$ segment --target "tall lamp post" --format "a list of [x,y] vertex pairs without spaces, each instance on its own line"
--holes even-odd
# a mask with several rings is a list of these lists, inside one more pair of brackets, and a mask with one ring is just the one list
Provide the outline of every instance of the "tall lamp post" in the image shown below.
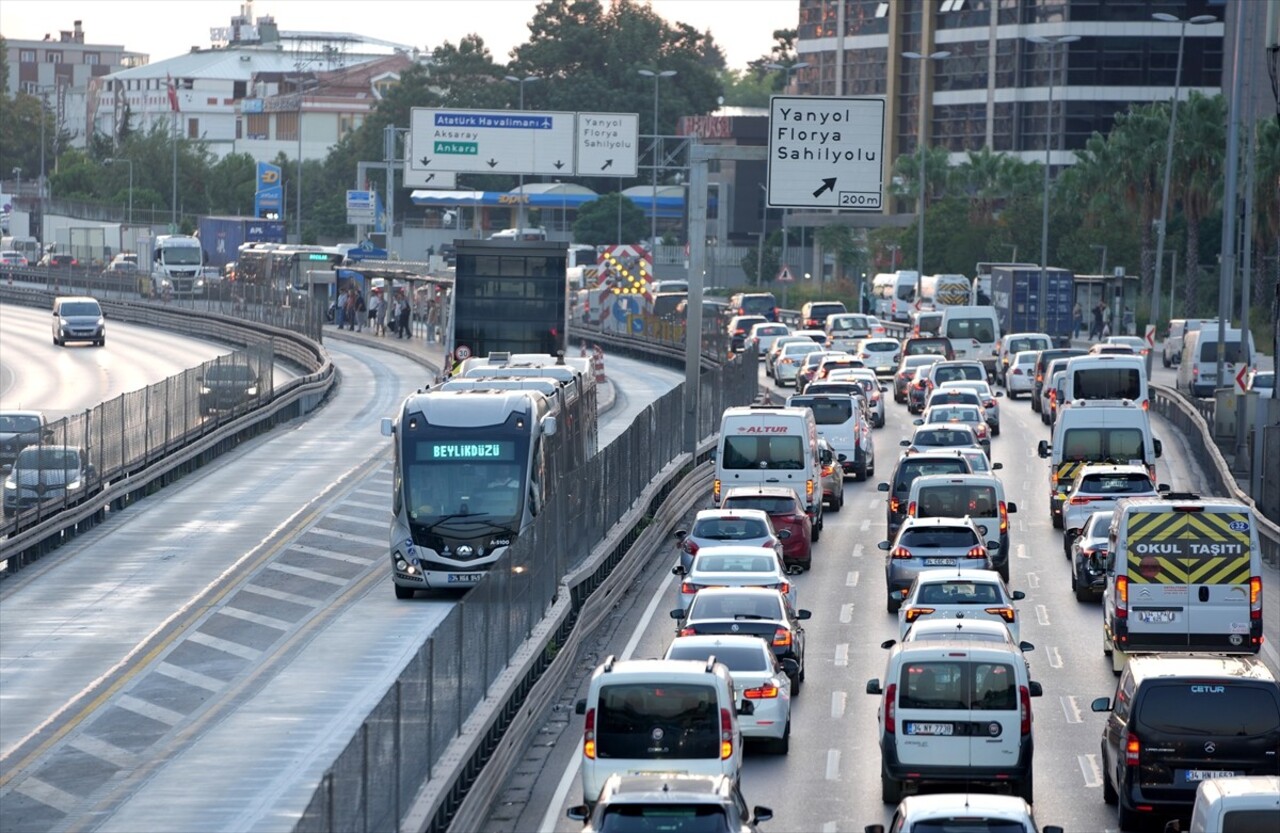
[[[784,90],[789,88],[791,80],[791,74],[805,68],[810,67],[810,62],[800,61],[789,65],[785,65],[775,62],[765,63],[765,68],[775,71],[781,71],[785,72]],[[784,208],[782,225],[783,239],[783,248],[782,263],[789,266],[789,229],[787,221],[791,209]]]
[[651,207],[651,245],[655,250],[655,264],[656,262],[656,197],[660,159],[659,152],[659,129],[658,125],[659,111],[659,83],[661,79],[675,76],[678,71],[668,70],[660,72],[642,69],[637,74],[654,79],[653,157]]
[[1161,276],[1166,230],[1172,161],[1180,86],[1186,28],[1188,24],[1201,25],[1214,22],[1218,19],[1212,15],[1199,15],[1183,20],[1174,15],[1162,12],[1151,15],[1155,20],[1180,24],[1174,90],[1172,100],[1169,130],[1167,140],[1160,214],[1157,233],[1157,248],[1154,277],[1152,322],[1158,326],[1160,315]]
[[[918,116],[917,154],[919,158],[919,169],[918,220],[915,301],[919,303],[922,291],[924,235],[926,197],[926,161],[925,122],[927,83],[929,66],[926,62],[922,66],[919,89],[920,98]],[[917,61],[943,61],[952,54],[946,50],[933,52],[927,55],[910,51],[902,53],[902,57]]]
[[128,175],[129,179],[128,190],[128,225],[133,226],[132,212],[133,208],[133,167],[132,160],[128,159],[107,158],[103,160],[105,165],[112,165],[118,163],[123,163],[128,165]]
[[1059,36],[1032,36],[1027,39],[1031,42],[1048,46],[1049,62],[1049,75],[1046,117],[1045,156],[1043,183],[1042,232],[1038,299],[1038,319],[1039,331],[1044,332],[1047,326],[1047,303],[1045,297],[1047,290],[1049,192],[1052,140],[1053,139],[1052,116],[1054,69],[1054,55],[1057,46],[1079,41],[1081,37],[1074,35],[1061,35]]
[[[526,220],[526,208],[525,195],[523,191],[524,176],[522,172],[519,176],[519,187],[520,195],[517,204],[517,216],[518,240],[523,236]],[[532,75],[521,78],[513,75],[506,75],[503,80],[519,85],[518,109],[524,111],[524,90],[527,83],[538,81],[541,77]]]

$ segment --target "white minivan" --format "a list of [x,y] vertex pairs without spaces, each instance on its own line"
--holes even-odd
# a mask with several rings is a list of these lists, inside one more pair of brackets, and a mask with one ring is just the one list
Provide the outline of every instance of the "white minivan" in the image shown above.
[[1001,333],[995,309],[990,306],[956,306],[943,308],[942,335],[949,339],[953,349],[955,359],[979,360],[985,365],[989,377],[994,377],[997,359],[996,344],[1000,341]]
[[[687,775],[725,775],[736,782],[742,766],[743,748],[733,684],[728,668],[712,656],[705,660],[617,660],[611,655],[591,675],[587,697],[576,702],[575,711],[585,717],[581,750],[583,801],[593,805],[609,776],[660,772]],[[742,710],[754,709],[746,699]]]
[[1067,405],[1083,400],[1118,404],[1124,401],[1134,402],[1144,411],[1150,408],[1146,362],[1142,356],[1105,354],[1072,357],[1066,362],[1064,393],[1058,405]]
[[722,495],[730,488],[745,486],[782,486],[792,488],[804,506],[813,528],[813,540],[817,541],[823,524],[821,466],[818,445],[818,431],[814,412],[807,407],[786,407],[774,405],[750,405],[729,407],[723,412],[715,458],[715,474],[712,491],[713,505],[719,506]]
[[1256,353],[1251,333],[1246,343],[1239,328],[1229,328],[1223,334],[1223,350],[1226,362],[1220,374],[1218,354],[1219,327],[1203,325],[1200,329],[1187,333],[1184,338],[1182,358],[1178,368],[1176,387],[1194,397],[1211,397],[1215,388],[1230,386],[1239,368],[1250,366]]

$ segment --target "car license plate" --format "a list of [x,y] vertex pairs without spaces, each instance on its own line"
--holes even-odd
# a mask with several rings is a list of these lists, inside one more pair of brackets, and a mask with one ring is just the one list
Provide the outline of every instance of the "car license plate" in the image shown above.
[[949,723],[931,723],[909,722],[906,725],[906,731],[908,735],[951,736],[954,734],[954,725]]
[[924,566],[955,566],[957,562],[955,559],[945,558],[924,558]]
[[1176,612],[1168,610],[1158,610],[1156,611],[1138,611],[1138,617],[1141,622],[1148,624],[1168,624],[1176,621]]
[[1185,777],[1187,782],[1198,782],[1214,778],[1237,777],[1241,777],[1244,772],[1236,771],[1193,770],[1185,770]]
[[476,572],[478,573],[450,573],[448,576],[448,583],[468,583],[472,584],[478,582],[485,574]]

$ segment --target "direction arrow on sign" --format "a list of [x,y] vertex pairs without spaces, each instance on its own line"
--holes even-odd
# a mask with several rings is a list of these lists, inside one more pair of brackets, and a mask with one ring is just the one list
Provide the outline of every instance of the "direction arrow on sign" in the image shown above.
[[770,109],[767,190],[769,207],[877,211],[881,210],[883,190],[883,154],[885,101],[877,98],[773,96]]
[[406,136],[405,147],[405,154],[402,183],[405,188],[456,189],[456,172],[431,169],[430,159],[424,160],[421,167],[415,167],[412,162],[414,158],[411,139]]
[[412,108],[410,138],[414,153],[409,159],[410,168],[417,171],[436,172],[440,171],[554,175],[574,170],[575,113],[560,112],[492,111],[460,109]]
[[1156,327],[1149,324],[1145,326],[1144,339],[1150,348],[1154,348]]
[[1235,377],[1236,386],[1239,393],[1247,393],[1247,386],[1248,366],[1244,365],[1238,372]]
[[638,113],[586,113],[577,113],[576,147],[577,151],[577,174],[585,176],[636,177],[638,168]]

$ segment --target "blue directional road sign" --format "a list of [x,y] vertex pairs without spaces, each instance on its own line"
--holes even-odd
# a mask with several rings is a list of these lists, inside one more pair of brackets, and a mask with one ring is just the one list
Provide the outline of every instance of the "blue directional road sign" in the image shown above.
[[443,171],[506,174],[573,175],[575,168],[575,112],[490,111],[462,109],[412,108],[410,138],[413,150],[410,167],[415,172]]

